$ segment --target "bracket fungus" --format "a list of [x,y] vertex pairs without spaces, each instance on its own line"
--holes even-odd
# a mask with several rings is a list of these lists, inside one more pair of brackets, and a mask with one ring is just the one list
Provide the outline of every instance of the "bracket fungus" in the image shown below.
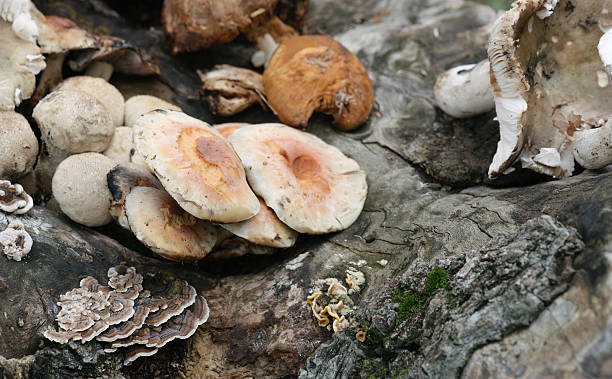
[[115,163],[104,155],[97,153],[84,153],[69,156],[59,164],[52,180],[52,194],[59,204],[62,212],[72,220],[80,224],[88,226],[98,226],[105,225],[113,220],[109,212],[112,197],[107,185],[106,175],[114,167]]
[[0,111],[0,148],[0,178],[13,180],[21,177],[32,171],[38,152],[38,141],[33,131],[25,117],[20,114],[13,111]]
[[153,170],[165,189],[178,203],[186,211],[198,218],[217,222],[228,223],[243,221],[257,214],[260,208],[258,200],[249,187],[242,163],[232,147],[219,132],[204,122],[177,111],[156,110],[139,118],[134,127],[135,149],[144,156],[146,165]]
[[172,340],[189,338],[208,318],[209,310],[206,300],[191,286],[184,280],[174,280],[153,292],[143,289],[143,277],[133,268],[122,264],[108,269],[108,286],[100,285],[95,278],[88,276],[80,281],[79,287],[61,295],[58,304],[60,311],[56,317],[59,329],[49,328],[42,334],[52,342],[65,343],[71,340],[85,343],[95,339],[106,344],[103,352],[112,353],[121,347],[129,347],[125,354],[124,364],[128,365],[139,357],[151,355]]
[[248,179],[254,191],[263,198],[268,206],[273,209],[280,220],[291,228],[301,233],[322,234],[345,229],[357,219],[363,207],[367,193],[366,175],[355,161],[347,157],[339,150],[315,136],[281,124],[260,124],[238,129],[229,136],[229,140],[246,168]]
[[202,97],[205,98],[212,113],[224,116],[230,116],[240,112],[257,102],[265,109],[267,108],[265,103],[263,79],[262,75],[254,71],[229,65],[219,65],[207,72],[198,71],[202,84],[200,92]]
[[[522,167],[557,178],[573,175],[575,160],[586,168],[600,168],[612,163],[608,122],[612,103],[612,87],[610,83],[610,65],[612,61],[612,36],[608,30],[612,24],[611,1],[587,0],[576,2],[565,0],[525,0],[515,2],[512,7],[496,21],[490,37],[488,55],[491,69],[489,75],[484,68],[471,72],[470,82],[458,96],[468,98],[474,86],[484,83],[489,76],[494,96],[495,107],[500,127],[500,140],[489,169],[489,177],[494,178],[508,171],[516,161],[520,161]],[[584,20],[593,20],[593,26],[584,27]],[[475,108],[462,111],[475,113],[479,112]],[[452,115],[453,111],[446,108],[439,102],[443,109]],[[444,76],[438,84],[444,82]]]
[[[264,89],[269,105],[277,115],[282,123],[295,127],[306,127],[309,119],[314,111],[332,115],[336,128],[346,131],[354,129],[366,122],[374,103],[374,89],[368,73],[357,57],[332,37],[323,35],[317,36],[312,35],[295,37],[281,42],[271,58],[263,74]],[[287,101],[287,94],[290,94],[290,101]]]
[[6,213],[21,214],[27,213],[33,206],[33,200],[31,196],[26,193],[20,184],[11,184],[11,182],[7,180],[0,180],[0,210]]
[[4,231],[0,232],[0,251],[6,255],[9,260],[20,261],[26,256],[27,256],[31,249],[33,244],[33,240],[29,234],[25,229],[24,224],[18,220],[14,220],[9,223],[7,228]]

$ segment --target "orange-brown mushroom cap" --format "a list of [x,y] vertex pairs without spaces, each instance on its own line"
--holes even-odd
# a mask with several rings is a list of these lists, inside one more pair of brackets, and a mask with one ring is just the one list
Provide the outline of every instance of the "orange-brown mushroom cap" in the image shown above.
[[374,92],[372,83],[366,70],[356,56],[330,36],[311,36],[298,36],[282,42],[272,56],[263,74],[264,88],[270,107],[275,111],[282,122],[293,127],[305,127],[313,112],[317,111],[333,116],[336,127],[342,130],[351,130],[364,123],[367,119],[372,109],[374,101]]
[[205,221],[197,219],[179,207],[177,203],[164,191],[150,187],[134,187],[127,196],[125,202],[125,210],[130,228],[136,237],[154,252],[170,260],[177,261],[195,261],[205,257],[212,249],[216,241],[216,228],[211,224]]
[[363,207],[367,193],[366,175],[355,161],[347,157],[339,150],[311,134],[280,124],[260,124],[241,128],[230,135],[229,140],[233,145],[245,166],[250,184],[255,192],[264,199],[267,205],[274,210],[279,219],[293,229],[303,233],[319,234],[345,229],[357,219]]
[[259,212],[259,202],[247,183],[245,172],[239,157],[228,142],[221,134],[204,122],[180,112],[163,110],[155,110],[140,117],[134,127],[135,133],[134,137],[136,150],[144,156],[145,162],[160,180],[165,189],[186,211],[199,218],[224,223],[240,222],[253,216]]

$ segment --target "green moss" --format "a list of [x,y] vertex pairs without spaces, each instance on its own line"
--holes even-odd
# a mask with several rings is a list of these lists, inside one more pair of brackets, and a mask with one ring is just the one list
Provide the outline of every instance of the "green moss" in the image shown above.
[[439,289],[445,289],[450,290],[450,279],[448,273],[443,269],[436,266],[432,270],[428,275],[425,282],[424,290],[421,292],[415,293],[409,290],[407,290],[402,293],[397,292],[392,298],[393,301],[400,304],[400,307],[396,321],[397,325],[401,324],[410,314],[418,312],[426,308],[433,294]]

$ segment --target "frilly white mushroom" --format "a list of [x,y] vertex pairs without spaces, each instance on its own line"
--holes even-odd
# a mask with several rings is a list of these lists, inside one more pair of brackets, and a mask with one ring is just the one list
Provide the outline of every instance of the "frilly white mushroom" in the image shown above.
[[24,224],[18,220],[12,220],[4,231],[0,232],[0,250],[10,259],[17,261],[21,261],[31,250],[33,243],[32,238],[24,228]]
[[25,192],[20,184],[11,184],[11,182],[6,180],[0,180],[0,211],[17,214],[24,214],[30,210],[33,206],[33,198]]
[[34,7],[30,0],[0,0],[0,16],[4,20],[12,23],[12,29],[16,35],[27,41],[34,42],[39,33],[39,29],[30,12]]

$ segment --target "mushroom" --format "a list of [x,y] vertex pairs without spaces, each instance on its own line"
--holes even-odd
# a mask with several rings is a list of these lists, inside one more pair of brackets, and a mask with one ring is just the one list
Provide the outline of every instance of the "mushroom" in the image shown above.
[[129,127],[133,127],[138,118],[144,114],[156,109],[162,109],[182,112],[181,108],[156,97],[148,95],[138,95],[129,98],[125,103],[125,125]]
[[439,107],[446,113],[457,118],[465,118],[470,117],[493,110],[495,106],[493,92],[490,80],[490,68],[488,59],[477,64],[463,65],[451,69],[439,76],[434,87],[434,96]]
[[94,97],[82,91],[66,90],[59,90],[51,93],[41,100],[33,110],[33,116],[42,132],[44,142],[53,146],[68,154],[75,154],[85,152],[103,152],[111,142],[115,129],[111,115],[104,105]]
[[247,39],[256,43],[257,51],[251,58],[251,63],[256,67],[261,67],[267,65],[272,55],[280,42],[298,35],[297,31],[283,22],[279,17],[273,16],[266,22],[259,24],[253,24],[246,32]]
[[612,75],[612,30],[608,30],[603,34],[598,43],[598,51],[602,62],[607,72]]
[[248,254],[259,255],[270,255],[275,253],[276,249],[268,246],[258,245],[235,235],[231,232],[223,228],[218,228],[217,241],[211,253],[205,258],[206,262],[210,262],[238,258]]
[[94,97],[105,106],[111,116],[115,126],[123,125],[124,115],[124,99],[122,94],[112,85],[102,78],[87,76],[77,76],[66,79],[59,84],[56,90],[65,90],[82,91]]
[[240,112],[257,102],[266,110],[265,98],[263,94],[264,90],[262,75],[256,72],[247,69],[235,67],[230,65],[218,65],[211,70],[205,73],[198,70],[198,73],[202,81],[202,86],[200,92],[201,96],[205,98],[208,103],[211,113],[226,116],[230,116]]
[[139,240],[157,254],[167,259],[175,261],[194,261],[204,258],[214,247],[216,240],[216,229],[211,223],[196,218],[182,209],[170,195],[163,191],[152,187],[133,187],[125,199],[125,213],[130,229]]
[[242,163],[230,145],[221,134],[204,122],[177,111],[156,110],[139,118],[134,128],[135,149],[144,156],[145,162],[155,173],[168,193],[175,199],[182,208],[198,218],[225,223],[239,222],[254,216],[260,209],[259,202],[248,185]]
[[138,186],[145,187],[151,187],[159,189],[163,189],[161,183],[147,170],[144,167],[130,163],[120,163],[111,170],[107,175],[107,184],[112,196],[113,200],[110,207],[110,215],[124,228],[130,230],[129,223],[125,214],[125,200],[127,196],[133,188]]
[[[295,37],[282,42],[272,56],[263,74],[264,89],[269,105],[283,123],[295,127],[306,127],[309,119],[315,110],[333,116],[335,127],[344,131],[351,130],[366,122],[374,103],[373,85],[366,70],[357,57],[329,35]],[[287,101],[287,94],[290,94],[290,101]]]
[[292,7],[281,6],[278,0],[241,1],[237,0],[220,1],[200,0],[165,0],[162,12],[162,20],[164,31],[174,54],[181,52],[196,51],[210,47],[214,45],[230,42],[240,35],[265,22],[274,14],[278,14],[282,20],[291,24],[298,29],[302,27],[308,6],[308,0],[291,1]]
[[214,127],[223,137],[227,138],[235,131],[245,126],[251,125],[250,123],[236,122],[229,122],[231,123],[226,123],[218,124],[214,125]]
[[34,91],[36,80],[36,75],[45,68],[45,61],[40,49],[34,41],[28,41],[21,38],[14,33],[9,22],[0,19],[0,110],[12,110],[21,103],[22,100],[30,98]]
[[64,214],[77,223],[88,226],[99,226],[104,225],[112,221],[109,209],[112,198],[107,185],[107,175],[116,163],[99,153],[84,153],[70,156],[59,164],[52,180],[52,193]]
[[30,0],[2,0],[0,3],[0,17],[4,20],[12,23],[11,27],[14,33],[26,41],[34,42],[39,33],[38,26],[32,17],[31,11],[36,9]]
[[120,163],[129,163],[132,159],[132,153],[134,149],[133,138],[133,129],[129,127],[116,127],[113,137],[109,145],[103,154],[115,162]]
[[11,184],[11,182],[7,180],[0,180],[0,211],[16,214],[26,214],[33,206],[33,198],[25,192],[20,184]]
[[281,124],[262,124],[241,128],[230,135],[229,140],[246,168],[248,179],[254,191],[263,198],[268,206],[273,209],[280,220],[291,228],[302,233],[322,234],[345,229],[357,219],[363,207],[367,193],[366,175],[355,161],[347,157],[335,147],[327,144],[317,137]]
[[597,169],[602,168],[612,163],[612,119],[609,119],[604,125],[598,128],[588,129],[576,132],[576,136],[573,143],[573,155],[576,161],[583,167],[589,169]]
[[29,253],[33,245],[33,241],[31,237],[25,229],[24,224],[18,220],[14,220],[9,223],[7,228],[4,231],[0,232],[0,250],[6,255],[9,260],[20,261]]
[[6,179],[13,180],[21,177],[32,171],[38,152],[38,141],[25,117],[20,114],[13,111],[0,111],[0,141],[3,141],[0,145],[0,179]]

